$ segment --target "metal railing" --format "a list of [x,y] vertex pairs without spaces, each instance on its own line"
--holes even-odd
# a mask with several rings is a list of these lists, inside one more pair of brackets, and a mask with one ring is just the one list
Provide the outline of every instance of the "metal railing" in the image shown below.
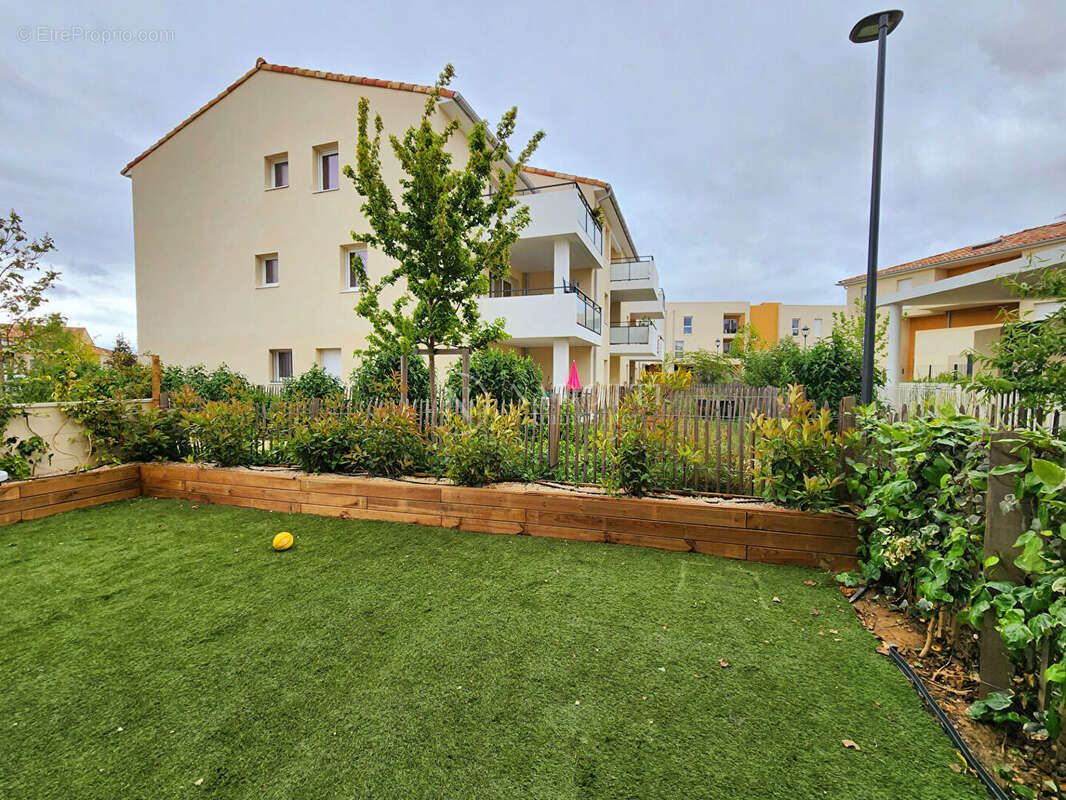
[[571,181],[517,190],[513,193],[517,196],[571,187],[575,189],[579,201],[578,214],[578,224],[593,245],[596,254],[603,254],[603,232],[601,224],[597,221],[596,216],[581,190],[580,185],[575,181]]
[[631,345],[655,343],[658,338],[658,330],[655,325],[647,321],[638,321],[634,322],[611,323],[610,330],[610,344]]
[[654,261],[654,256],[641,256],[635,257],[612,259],[611,264],[611,281],[647,280],[652,277],[652,265]]
[[573,294],[576,302],[576,322],[591,331],[598,334],[602,332],[602,310],[600,306],[581,290],[572,284],[566,284],[559,286],[544,287],[525,289],[510,288],[506,289],[491,289],[488,296],[492,298],[550,295],[558,293],[558,289],[564,294]]

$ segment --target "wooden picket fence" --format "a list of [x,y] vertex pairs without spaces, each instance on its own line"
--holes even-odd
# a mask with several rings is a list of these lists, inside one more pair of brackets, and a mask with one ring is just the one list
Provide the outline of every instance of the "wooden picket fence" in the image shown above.
[[[752,466],[755,441],[750,422],[756,412],[773,418],[780,413],[777,389],[732,383],[697,387],[670,395],[656,421],[665,446],[658,468],[674,489],[742,495],[753,495]],[[626,386],[606,386],[574,393],[552,393],[527,406],[520,432],[527,472],[574,485],[602,483],[610,469],[608,444],[617,429],[620,406],[631,389]],[[348,395],[335,401],[284,401],[277,393],[261,392],[254,404],[256,425],[253,449],[265,458],[293,436],[298,426],[324,414],[348,415],[388,405],[389,401],[358,402]],[[436,398],[407,401],[423,434],[431,440],[439,427],[451,414],[469,415],[469,405],[440,393]],[[169,401],[165,393],[160,398],[160,405],[167,408]]]

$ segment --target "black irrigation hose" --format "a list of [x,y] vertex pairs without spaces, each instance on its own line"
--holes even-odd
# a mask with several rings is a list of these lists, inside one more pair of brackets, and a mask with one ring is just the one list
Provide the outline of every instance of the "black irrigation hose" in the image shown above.
[[924,703],[937,719],[969,766],[978,776],[991,796],[997,800],[1011,800],[1008,796],[982,765],[970,749],[950,719],[929,692],[919,676],[899,653],[895,644],[888,644],[888,655],[916,689]]

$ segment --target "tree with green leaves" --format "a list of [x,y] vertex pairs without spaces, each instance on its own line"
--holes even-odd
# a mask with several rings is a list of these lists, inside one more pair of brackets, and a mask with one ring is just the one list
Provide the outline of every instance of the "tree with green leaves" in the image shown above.
[[682,367],[687,369],[691,372],[695,383],[705,385],[731,382],[737,380],[740,373],[739,363],[728,354],[712,353],[704,349],[698,349],[668,358],[668,362],[675,367]]
[[0,386],[5,386],[12,376],[24,366],[34,346],[34,334],[39,322],[34,314],[45,298],[45,292],[52,287],[59,275],[58,271],[42,268],[39,262],[41,256],[55,249],[53,241],[47,234],[38,239],[30,239],[23,229],[21,217],[12,209],[6,218],[0,217],[0,328]]
[[[857,298],[854,302],[854,311],[850,314],[843,312],[833,312],[833,330],[841,332],[848,341],[862,350],[864,343],[864,334],[866,302],[864,298]],[[888,351],[888,316],[884,314],[875,314],[875,344],[874,351],[875,361],[884,359]]]
[[[476,299],[488,292],[492,280],[508,274],[510,249],[530,220],[528,208],[517,203],[514,190],[521,171],[545,134],[541,130],[534,134],[516,160],[509,162],[508,142],[515,129],[517,107],[503,114],[493,136],[484,120],[476,121],[466,136],[468,156],[464,165],[454,166],[448,143],[460,132],[460,122],[454,118],[439,131],[434,126],[443,91],[454,77],[454,68],[448,63],[428,97],[420,122],[408,128],[403,136],[389,135],[389,144],[403,172],[398,199],[382,174],[381,142],[384,126],[380,114],[374,114],[372,131],[368,98],[361,98],[358,109],[358,137],[355,168],[346,165],[344,172],[364,199],[361,208],[372,232],[352,234],[354,240],[367,243],[395,261],[397,265],[374,283],[367,278],[366,265],[358,258],[351,264],[362,293],[355,311],[372,323],[369,345],[383,350],[395,342],[409,356],[417,345],[428,349],[431,383],[435,373],[435,351],[439,348],[482,347],[505,338],[504,320],[482,321]],[[381,305],[382,290],[398,285],[403,293],[389,308]]]
[[992,346],[989,354],[973,353],[979,369],[968,385],[987,397],[997,399],[1001,396],[1017,392],[1017,407],[1033,410],[1040,410],[1058,406],[1066,395],[1066,269],[1048,269],[1030,280],[1021,280],[1008,276],[1001,281],[1019,298],[1048,298],[1060,301],[1059,307],[1041,320],[1032,320],[1016,311],[1006,312],[1001,336]]

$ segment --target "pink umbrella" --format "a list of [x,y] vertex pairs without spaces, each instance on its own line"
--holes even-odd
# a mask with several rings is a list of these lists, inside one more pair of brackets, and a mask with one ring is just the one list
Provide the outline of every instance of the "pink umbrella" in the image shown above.
[[581,391],[582,387],[578,374],[576,363],[576,361],[572,361],[568,380],[566,384],[567,389],[573,392]]

